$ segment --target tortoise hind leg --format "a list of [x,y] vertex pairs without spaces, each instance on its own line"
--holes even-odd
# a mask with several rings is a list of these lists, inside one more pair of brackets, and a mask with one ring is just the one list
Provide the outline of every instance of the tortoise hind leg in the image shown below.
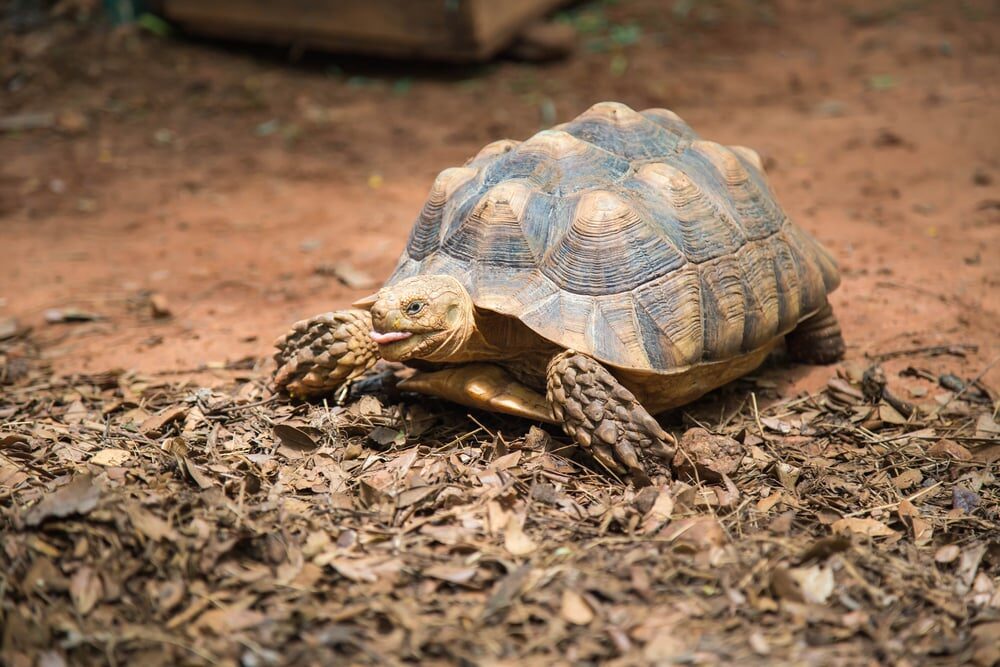
[[296,323],[289,332],[275,341],[276,353],[274,357],[277,365],[274,377],[275,386],[294,397],[306,398],[330,393],[348,385],[378,361],[378,346],[370,337],[372,323],[370,313],[362,310],[344,310],[319,315]]
[[616,474],[628,474],[637,486],[649,485],[650,481],[640,457],[645,458],[651,456],[667,462],[673,457],[675,441],[646,410],[629,390],[620,384],[611,373],[591,357],[568,350],[553,357],[547,368],[547,396],[554,414],[562,423],[564,430],[609,471]]
[[786,344],[789,355],[793,360],[810,364],[826,364],[835,362],[844,357],[845,345],[839,324],[828,301],[817,313],[802,322],[786,336]]

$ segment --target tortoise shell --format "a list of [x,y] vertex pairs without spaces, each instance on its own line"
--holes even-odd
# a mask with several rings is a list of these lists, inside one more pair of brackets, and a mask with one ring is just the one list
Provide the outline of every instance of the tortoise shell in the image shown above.
[[503,140],[489,144],[462,167],[446,169],[437,177],[389,284],[420,274],[451,274],[465,286],[477,307],[517,318],[542,337],[615,366],[642,371],[675,372],[699,363],[725,360],[765,346],[820,309],[840,279],[833,257],[809,234],[790,222],[771,192],[756,152],[703,140],[673,112],[661,108],[637,112],[620,103],[599,103],[572,121],[541,132],[522,142]]

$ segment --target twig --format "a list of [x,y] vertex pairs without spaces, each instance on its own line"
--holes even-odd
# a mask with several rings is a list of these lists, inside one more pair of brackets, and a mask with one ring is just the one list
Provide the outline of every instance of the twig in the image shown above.
[[757,401],[756,397],[755,392],[750,392],[751,400],[753,411],[753,416],[759,432],[760,437],[764,439],[764,430],[760,419]]
[[1000,356],[997,356],[990,362],[986,366],[971,382],[966,383],[964,387],[958,392],[952,396],[944,403],[935,409],[930,415],[931,419],[937,417],[943,409],[947,407],[953,401],[957,399],[965,393],[969,387],[977,384],[1000,360]]
[[923,346],[867,355],[871,359],[877,361],[882,361],[910,355],[925,354],[932,356],[944,354],[956,354],[955,350],[966,350],[973,353],[978,352],[978,345],[962,343],[947,345],[939,345]]
[[921,490],[902,500],[874,507],[868,508],[845,514],[843,518],[848,518],[857,516],[875,511],[895,508],[905,500],[911,502],[935,489],[944,483],[939,481]]

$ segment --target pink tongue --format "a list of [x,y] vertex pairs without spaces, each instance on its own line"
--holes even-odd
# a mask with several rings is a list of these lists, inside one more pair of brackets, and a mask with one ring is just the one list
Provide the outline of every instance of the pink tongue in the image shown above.
[[410,332],[394,332],[380,333],[375,331],[371,331],[370,336],[373,341],[380,345],[402,340],[408,338],[413,334]]

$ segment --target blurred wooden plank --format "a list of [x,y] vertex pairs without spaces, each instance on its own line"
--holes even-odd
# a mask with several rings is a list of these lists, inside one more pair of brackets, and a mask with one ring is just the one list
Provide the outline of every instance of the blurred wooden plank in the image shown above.
[[392,56],[415,56],[460,61],[487,59],[509,44],[525,25],[563,4],[564,0],[355,0],[162,0],[162,12],[166,18],[193,32],[214,36],[299,46],[323,50]]

